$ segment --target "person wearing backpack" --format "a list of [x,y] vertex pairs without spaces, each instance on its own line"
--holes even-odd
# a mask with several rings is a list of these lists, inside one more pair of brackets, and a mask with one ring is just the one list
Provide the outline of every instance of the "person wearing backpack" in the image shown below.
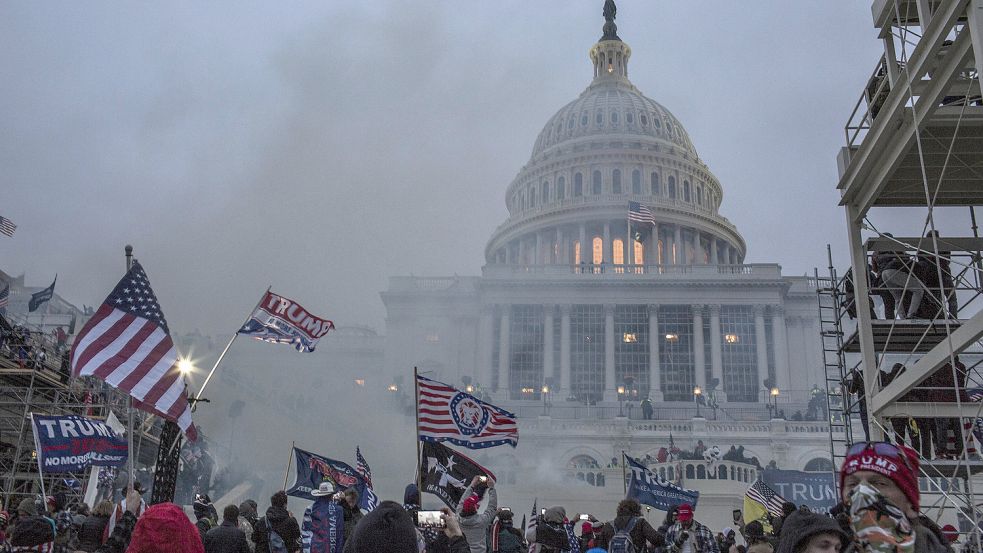
[[271,497],[271,506],[266,512],[266,516],[260,519],[255,526],[251,537],[256,546],[255,553],[297,553],[300,549],[300,541],[301,535],[299,523],[286,508],[287,502],[287,496],[285,492],[279,491]]
[[642,553],[647,551],[646,541],[655,547],[663,547],[666,543],[664,536],[649,524],[642,515],[640,502],[630,498],[621,501],[618,505],[615,519],[602,527],[596,546],[606,549],[612,553]]
[[492,527],[489,543],[491,553],[518,553],[529,550],[521,532],[513,526],[513,513],[508,510],[499,510],[495,522]]

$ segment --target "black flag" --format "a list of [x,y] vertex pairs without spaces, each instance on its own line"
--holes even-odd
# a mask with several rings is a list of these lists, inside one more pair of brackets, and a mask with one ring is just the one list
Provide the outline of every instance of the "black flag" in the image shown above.
[[29,301],[29,312],[34,312],[43,304],[52,299],[55,286],[57,279],[57,274],[55,279],[50,286],[38,292],[34,293]]
[[456,508],[465,490],[475,476],[485,475],[494,480],[494,474],[464,455],[440,443],[424,441],[421,456],[420,468],[423,487],[422,491],[436,495],[447,505],[452,509]]

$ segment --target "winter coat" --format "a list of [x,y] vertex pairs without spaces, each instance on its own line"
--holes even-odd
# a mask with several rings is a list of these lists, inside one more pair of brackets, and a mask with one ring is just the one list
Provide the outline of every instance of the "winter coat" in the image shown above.
[[912,524],[916,539],[915,542],[915,553],[953,553],[953,550],[943,535],[941,529],[930,519],[924,516],[919,516]]
[[879,252],[874,255],[873,260],[874,266],[878,273],[891,269],[909,272],[912,263],[910,258],[902,252]]
[[348,541],[358,523],[362,518],[363,514],[358,506],[350,507],[346,501],[342,501],[341,505],[344,511],[344,540]]
[[828,516],[805,510],[798,510],[784,518],[780,538],[775,553],[794,553],[804,546],[810,538],[819,534],[833,534],[839,536],[843,541],[842,545],[846,547],[848,538],[835,520]]
[[487,505],[483,513],[466,516],[461,516],[461,512],[465,499],[473,495],[472,487],[468,486],[461,498],[456,510],[457,514],[460,518],[460,524],[462,532],[467,540],[471,553],[487,553],[487,534],[497,512],[497,491],[494,487],[487,490]]
[[29,551],[53,551],[56,532],[55,523],[52,519],[42,516],[27,516],[18,518],[15,524],[9,530],[9,540],[12,552]]
[[252,539],[256,546],[255,553],[269,553],[269,532],[271,528],[283,539],[289,553],[295,553],[299,551],[301,534],[299,524],[285,508],[271,506],[266,512],[266,516],[259,520],[254,529]]
[[521,532],[512,526],[501,528],[498,535],[498,550],[489,553],[518,553],[527,550],[524,546],[524,541]]
[[344,516],[344,510],[339,503],[327,497],[316,498],[314,503],[305,510],[301,534],[303,545],[302,549],[306,553],[341,553],[344,548],[346,530]]
[[526,531],[525,537],[528,543],[537,545],[539,553],[550,553],[566,551],[570,550],[569,538],[565,529],[562,523],[552,523],[546,522],[541,519],[536,525]]
[[244,532],[238,528],[236,523],[224,521],[221,525],[208,531],[204,540],[204,545],[205,553],[249,553],[249,546]]
[[109,516],[90,515],[84,519],[79,532],[79,550],[91,553],[95,551],[103,542],[103,537],[106,526],[109,520]]
[[461,536],[457,536],[453,538],[448,538],[443,532],[438,538],[427,546],[427,553],[470,553],[469,545],[465,537]]
[[[125,549],[125,553],[204,553],[204,547],[195,527],[181,508],[173,503],[161,503],[149,507],[134,525],[129,545]],[[126,515],[132,517],[131,513]]]
[[[646,541],[657,547],[662,547],[666,545],[665,536],[652,527],[644,518],[639,517],[640,519],[635,525],[629,536],[632,542],[637,550],[645,550],[646,546]],[[627,516],[618,516],[611,522],[604,524],[601,531],[601,536],[597,546],[606,549],[616,534],[617,530],[626,528],[633,517]]]

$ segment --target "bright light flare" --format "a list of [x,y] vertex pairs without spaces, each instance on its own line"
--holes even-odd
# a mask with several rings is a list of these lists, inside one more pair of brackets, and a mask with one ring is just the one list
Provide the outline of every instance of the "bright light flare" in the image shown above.
[[195,368],[194,365],[190,359],[180,359],[177,364],[178,368],[182,375],[186,376],[193,372]]

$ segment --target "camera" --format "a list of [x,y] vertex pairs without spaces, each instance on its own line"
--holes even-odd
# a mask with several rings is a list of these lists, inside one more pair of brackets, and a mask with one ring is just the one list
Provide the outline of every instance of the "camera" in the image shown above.
[[446,528],[446,522],[441,511],[416,511],[415,518],[415,523],[418,528],[434,528],[441,529]]

